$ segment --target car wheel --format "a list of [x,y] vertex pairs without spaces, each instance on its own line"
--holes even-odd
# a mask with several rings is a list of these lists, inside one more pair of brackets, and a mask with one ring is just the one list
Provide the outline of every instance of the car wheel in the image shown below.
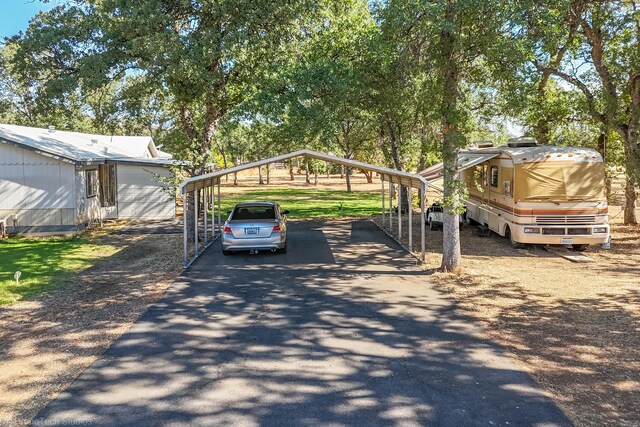
[[572,244],[572,247],[574,251],[581,251],[585,250],[587,245],[585,244]]
[[432,220],[430,218],[428,221],[429,226],[429,230],[431,231],[435,231],[437,227],[436,226]]
[[232,251],[224,250],[222,250],[223,255],[228,256],[232,254]]

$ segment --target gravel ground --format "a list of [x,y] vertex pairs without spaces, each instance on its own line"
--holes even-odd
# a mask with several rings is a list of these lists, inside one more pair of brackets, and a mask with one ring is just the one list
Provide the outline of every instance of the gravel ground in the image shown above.
[[104,243],[122,248],[111,257],[99,261],[89,269],[74,275],[69,284],[44,295],[0,309],[0,426],[16,426],[27,425],[33,416],[54,397],[63,390],[142,314],[149,305],[161,297],[166,289],[181,272],[181,235],[160,235],[146,234],[138,235],[108,234],[95,238]]
[[[427,267],[433,271],[433,278],[461,307],[484,324],[485,336],[503,345],[556,400],[578,426],[597,426],[601,425],[640,426],[640,292],[640,227],[622,226],[618,208],[610,207],[612,228],[612,248],[608,250],[593,246],[584,253],[596,262],[585,264],[573,263],[541,248],[513,249],[506,240],[496,235],[489,237],[474,236],[471,227],[465,227],[461,234],[464,269],[461,274],[447,274],[436,272],[441,260],[442,232],[427,232]],[[419,251],[419,231],[414,233],[414,251]],[[420,230],[417,217],[413,229]]]

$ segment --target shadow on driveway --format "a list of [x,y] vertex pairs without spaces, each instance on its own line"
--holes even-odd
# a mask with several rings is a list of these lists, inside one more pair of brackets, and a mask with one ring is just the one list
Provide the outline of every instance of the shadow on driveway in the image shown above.
[[221,256],[219,244],[211,246],[172,287],[164,299],[151,307],[111,348],[33,420],[35,425],[77,423],[119,425],[276,425],[381,425],[571,425],[568,419],[496,345],[473,336],[477,331],[467,319],[458,315],[453,304],[433,287],[427,274],[415,268],[415,261],[368,221],[344,222],[291,222],[289,251],[286,255],[272,254]]

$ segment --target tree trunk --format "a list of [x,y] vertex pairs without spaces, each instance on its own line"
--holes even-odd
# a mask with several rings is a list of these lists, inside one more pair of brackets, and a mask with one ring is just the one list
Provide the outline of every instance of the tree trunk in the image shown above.
[[[537,142],[541,145],[549,145],[550,141],[549,135],[550,135],[549,117],[542,116],[534,125],[534,132]],[[549,78],[549,72],[544,73],[538,86],[538,96],[536,103],[538,110],[542,112],[546,112],[545,105],[547,94],[546,89]]]
[[330,164],[329,162],[325,162],[326,172],[326,178],[329,179],[330,177]]
[[291,160],[290,159],[288,163],[289,169],[290,181],[294,181],[295,177],[294,178],[293,161]]
[[347,167],[345,168],[345,172],[346,182],[347,192],[352,192],[351,182],[350,179],[351,172],[351,168]]
[[345,168],[342,164],[340,167],[340,179],[344,179],[345,175]]
[[306,184],[310,185],[311,183],[310,178],[309,165],[308,160],[305,160],[305,178]]
[[258,167],[259,179],[259,185],[264,185],[264,182],[262,172],[262,167]]
[[[223,165],[224,169],[227,169],[228,167],[228,161],[225,155],[222,155],[222,152],[221,154],[223,158]],[[228,182],[229,180],[229,174],[226,174],[225,177],[225,182]]]
[[456,184],[457,172],[457,159],[459,140],[457,101],[459,81],[458,65],[455,55],[456,37],[455,39],[456,5],[455,0],[447,0],[445,7],[445,20],[440,36],[440,48],[442,57],[441,74],[443,83],[442,90],[441,120],[443,139],[444,194],[443,231],[443,253],[441,267],[442,271],[458,271],[461,267],[460,235],[459,230],[458,210],[461,203],[459,189]]
[[417,172],[419,172],[425,169],[426,169],[426,151],[424,145],[425,144],[422,144],[421,149],[421,151],[418,164]]
[[238,184],[237,172],[234,172],[233,185],[235,186],[239,185]]
[[625,165],[626,182],[625,189],[625,202],[624,225],[634,225],[638,224],[636,205],[637,196],[635,187],[639,181],[640,167],[640,150],[638,147],[638,131],[635,123],[633,124],[630,123],[628,130],[624,136],[623,141],[625,145],[625,156],[626,160]]
[[267,164],[266,167],[266,182],[268,186],[270,183],[270,164]]
[[637,224],[637,220],[636,201],[637,196],[633,179],[627,175],[625,187],[625,191],[624,224],[627,225]]
[[318,184],[318,165],[319,164],[315,163],[314,172],[314,185],[317,186]]
[[[398,137],[396,131],[395,126],[392,120],[388,116],[386,121],[390,140],[391,154],[393,161],[395,169],[401,171],[403,170],[399,155],[398,142]],[[401,207],[400,205],[401,212],[408,212],[409,206],[408,195],[408,191],[405,186],[401,186]]]

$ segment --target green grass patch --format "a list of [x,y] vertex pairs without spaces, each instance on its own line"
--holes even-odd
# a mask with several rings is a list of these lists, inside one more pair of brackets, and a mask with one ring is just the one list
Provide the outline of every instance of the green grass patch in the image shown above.
[[[0,304],[11,304],[24,298],[38,294],[64,284],[68,279],[70,274],[90,267],[96,260],[113,254],[116,250],[114,246],[100,244],[86,237],[62,238],[13,238],[0,240]],[[22,272],[20,282],[17,286],[14,276],[16,271]]]
[[332,219],[344,217],[358,217],[369,216],[380,212],[381,206],[381,197],[379,193],[361,192],[351,192],[332,190],[298,189],[286,188],[271,188],[244,192],[240,195],[227,195],[222,197],[222,206],[223,214],[231,210],[236,203],[244,201],[274,201],[279,203],[282,209],[290,211],[289,219]]

